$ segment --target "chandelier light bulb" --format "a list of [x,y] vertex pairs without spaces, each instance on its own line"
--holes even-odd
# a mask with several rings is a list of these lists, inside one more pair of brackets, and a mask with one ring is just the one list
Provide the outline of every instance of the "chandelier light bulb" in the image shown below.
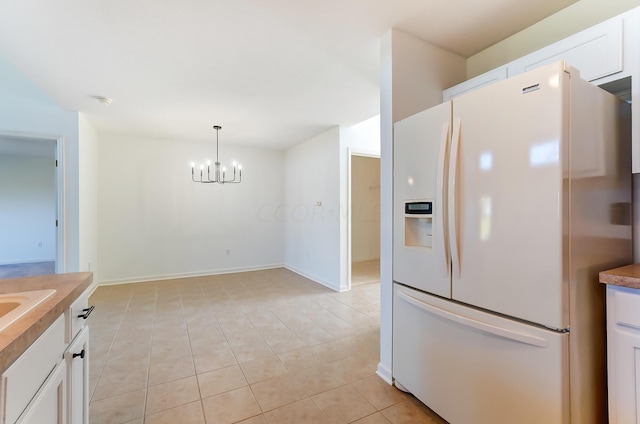
[[191,168],[194,168],[195,166],[195,162],[191,162],[190,164]]
[[209,166],[211,165],[211,161],[209,160],[208,159],[206,163],[208,167]]

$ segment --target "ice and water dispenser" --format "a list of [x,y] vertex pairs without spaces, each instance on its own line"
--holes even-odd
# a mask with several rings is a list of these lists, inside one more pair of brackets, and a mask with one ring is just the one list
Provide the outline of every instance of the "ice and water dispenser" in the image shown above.
[[432,248],[433,228],[433,200],[429,199],[417,201],[404,201],[404,240],[405,246],[416,247],[421,247]]

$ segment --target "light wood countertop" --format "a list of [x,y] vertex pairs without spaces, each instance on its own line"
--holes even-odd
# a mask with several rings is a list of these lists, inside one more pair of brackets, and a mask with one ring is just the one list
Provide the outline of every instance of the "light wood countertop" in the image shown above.
[[0,373],[4,372],[68,307],[86,290],[93,280],[93,274],[89,272],[72,273],[38,276],[6,279],[0,280],[0,294],[14,293],[47,289],[55,289],[56,293],[38,305],[4,330],[0,332]]
[[600,272],[599,275],[599,280],[601,283],[626,287],[637,289],[640,289],[640,263],[639,263]]

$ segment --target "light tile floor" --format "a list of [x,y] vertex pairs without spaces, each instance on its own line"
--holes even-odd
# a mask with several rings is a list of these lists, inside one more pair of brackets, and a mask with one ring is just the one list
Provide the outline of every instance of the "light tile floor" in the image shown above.
[[226,423],[269,424],[357,423],[362,424],[445,423],[412,397],[388,385],[375,374],[379,356],[379,284],[358,285],[349,292],[337,293],[285,269],[262,271],[103,287],[96,289],[89,302],[97,307],[91,317],[90,360],[90,424],[133,424],[222,424]]
[[356,285],[365,284],[376,282],[380,282],[380,260],[372,260],[370,261],[352,262],[352,276],[351,281],[352,287]]
[[14,264],[0,265],[0,279],[21,277],[41,275],[51,274],[55,273],[55,261],[48,261],[46,262],[24,263]]

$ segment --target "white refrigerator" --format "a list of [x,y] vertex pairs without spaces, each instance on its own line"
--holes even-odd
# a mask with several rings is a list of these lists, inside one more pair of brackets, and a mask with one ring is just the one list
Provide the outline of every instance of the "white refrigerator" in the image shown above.
[[598,282],[598,272],[632,262],[630,106],[603,90],[580,79],[578,71],[558,62],[469,93],[394,124],[393,377],[397,386],[411,393],[452,424],[513,423],[606,423],[606,389],[604,288]]

